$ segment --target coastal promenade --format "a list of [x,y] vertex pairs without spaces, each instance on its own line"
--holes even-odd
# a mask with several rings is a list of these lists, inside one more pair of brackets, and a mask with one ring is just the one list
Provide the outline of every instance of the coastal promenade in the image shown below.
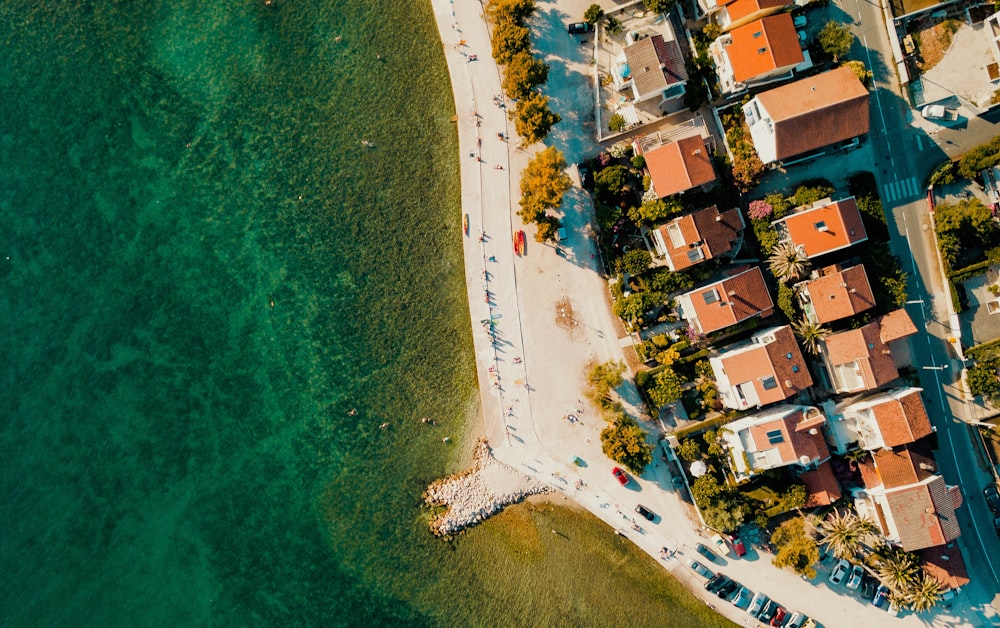
[[[501,74],[493,59],[482,3],[477,0],[431,0],[454,90],[461,159],[462,213],[469,215],[469,233],[464,238],[466,277],[484,425],[482,429],[497,459],[554,488],[553,501],[573,501],[651,555],[707,604],[740,625],[756,625],[741,610],[706,593],[684,562],[697,556],[693,546],[708,539],[689,508],[678,498],[658,447],[654,465],[624,488],[611,475],[612,462],[602,453],[599,435],[605,423],[584,401],[585,371],[590,362],[624,358],[590,230],[591,203],[579,187],[572,188],[563,205],[569,238],[557,248],[533,242],[534,229],[523,227],[516,213],[520,173],[539,146],[521,150],[505,108],[497,104]],[[856,601],[843,587],[830,589],[823,573],[809,583],[790,571],[773,567],[769,555],[752,552],[743,560],[723,559],[712,567],[793,609],[807,614],[825,625],[972,626],[983,620],[941,607],[934,615],[890,617],[884,611]],[[553,37],[535,41],[535,46],[552,68],[546,89],[563,121],[548,138],[572,163],[599,150],[586,126],[593,105],[588,57],[576,39],[565,36],[565,22],[578,21],[589,3],[585,0],[562,0],[540,6],[531,26],[538,20]],[[515,256],[512,236],[522,228],[527,232],[527,254]],[[640,501],[660,516],[648,523],[632,511]],[[622,388],[627,401],[638,399],[629,384]],[[668,559],[660,558],[663,546],[674,552]],[[461,229],[462,214],[455,216],[455,230]],[[511,487],[496,487],[499,494]]]

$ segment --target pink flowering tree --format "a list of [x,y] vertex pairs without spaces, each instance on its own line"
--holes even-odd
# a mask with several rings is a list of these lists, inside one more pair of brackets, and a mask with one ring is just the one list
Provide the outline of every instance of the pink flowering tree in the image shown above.
[[764,200],[755,200],[750,202],[748,212],[749,217],[753,220],[762,220],[772,215],[773,209],[772,205]]

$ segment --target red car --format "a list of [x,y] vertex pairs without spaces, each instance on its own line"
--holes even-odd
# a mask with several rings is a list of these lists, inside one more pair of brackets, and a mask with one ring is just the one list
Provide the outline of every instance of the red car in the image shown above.
[[728,538],[737,557],[743,557],[746,553],[746,549],[744,544],[741,540],[737,535],[733,534],[734,535],[728,535]]
[[622,486],[626,486],[629,482],[629,477],[623,470],[616,466],[613,468],[612,472],[615,477]]
[[770,622],[770,626],[782,626],[787,615],[787,611],[783,607],[779,606],[775,615]]

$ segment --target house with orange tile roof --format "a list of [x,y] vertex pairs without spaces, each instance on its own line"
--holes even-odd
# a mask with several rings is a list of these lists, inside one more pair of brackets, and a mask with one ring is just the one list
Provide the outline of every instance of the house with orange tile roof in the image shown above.
[[645,168],[650,178],[650,190],[659,199],[700,187],[704,188],[718,179],[713,165],[711,153],[704,139],[699,135],[694,135],[645,150],[639,140],[633,143],[636,153],[642,155],[645,160]]
[[736,208],[722,212],[714,205],[674,219],[652,231],[651,237],[657,256],[662,258],[671,271],[682,270],[736,250],[745,225],[740,211]]
[[868,451],[902,446],[912,443],[932,434],[934,430],[921,396],[922,388],[909,387],[895,389],[869,396],[850,399],[836,403],[832,400],[825,401],[822,407],[828,418],[826,429],[827,440],[835,453],[844,454],[855,446]]
[[799,66],[803,69],[807,68],[791,14],[779,13],[739,26],[717,38],[708,49],[714,61],[722,92],[728,94],[734,94],[781,79],[791,78],[793,69]]
[[726,407],[741,410],[753,407],[760,407],[785,400],[812,386],[813,382],[791,327],[786,325],[757,332],[748,340],[728,346],[709,357],[722,403]]
[[680,98],[685,94],[688,77],[683,53],[669,20],[664,20],[653,29],[647,28],[626,34],[626,45],[612,64],[611,73],[617,91],[629,91],[635,103],[650,101],[662,103]]
[[827,460],[822,462],[815,468],[802,473],[799,477],[806,489],[807,498],[804,507],[808,509],[828,505],[835,502],[841,498],[842,494],[841,488],[832,469],[831,463]]
[[693,290],[676,297],[678,315],[699,333],[706,335],[757,316],[764,318],[774,314],[774,305],[759,266],[747,267],[719,280]]
[[940,582],[948,589],[958,589],[971,581],[959,547],[957,543],[952,542],[947,544],[922,549],[918,552],[924,571]]
[[731,0],[717,9],[716,21],[723,31],[727,31],[753,21],[779,12],[792,3],[787,0]]
[[852,393],[877,389],[899,378],[897,364],[906,366],[910,361],[909,348],[903,340],[917,331],[905,309],[898,309],[862,327],[832,334],[818,343],[821,363],[830,386],[836,393]]
[[742,108],[757,154],[764,164],[787,162],[831,145],[856,139],[869,132],[869,92],[849,67],[841,67],[820,74],[800,79],[796,81],[758,94]]
[[778,235],[779,242],[790,242],[797,246],[801,247],[808,259],[843,249],[868,239],[854,196],[836,201],[826,198],[808,205],[795,208],[791,213],[772,223]]
[[726,424],[719,432],[730,457],[730,466],[738,480],[746,479],[762,471],[794,465],[804,469],[811,468],[830,457],[820,429],[825,422],[825,416],[815,407],[796,405],[781,405],[761,413],[741,418]]
[[944,545],[956,539],[962,533],[955,513],[962,503],[962,495],[958,486],[947,486],[942,476],[938,475],[936,461],[925,447],[918,445],[907,445],[897,449],[875,451],[870,459],[862,461],[860,466],[865,488],[854,495],[856,508],[859,514],[873,520],[887,539],[899,545],[907,552]]
[[830,266],[814,271],[811,278],[794,286],[804,317],[812,323],[821,325],[853,316],[874,307],[875,300],[863,263],[845,268],[838,265]]

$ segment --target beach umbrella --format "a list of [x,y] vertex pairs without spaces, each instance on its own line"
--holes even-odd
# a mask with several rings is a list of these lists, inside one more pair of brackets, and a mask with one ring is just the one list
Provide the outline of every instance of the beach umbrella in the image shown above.
[[690,470],[691,474],[695,477],[701,477],[706,474],[708,470],[707,466],[705,462],[700,460],[695,460],[690,466]]

